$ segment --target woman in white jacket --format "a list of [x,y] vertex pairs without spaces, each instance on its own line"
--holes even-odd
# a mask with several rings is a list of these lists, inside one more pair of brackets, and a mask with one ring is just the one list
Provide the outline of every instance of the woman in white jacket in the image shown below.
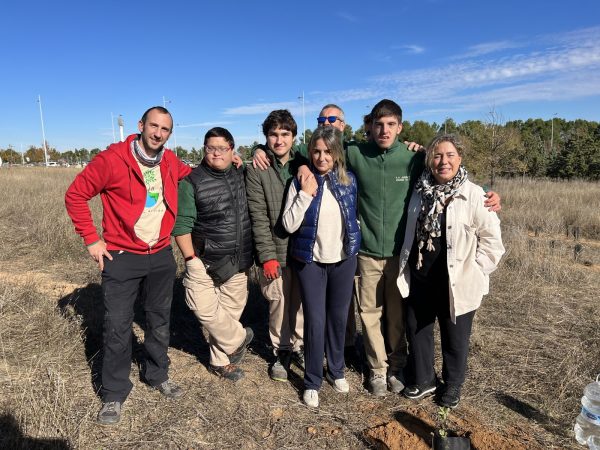
[[[416,399],[436,393],[439,405],[453,408],[457,406],[465,377],[470,336],[473,319],[482,298],[489,291],[489,274],[495,270],[504,251],[501,239],[500,222],[496,214],[487,210],[482,201],[484,190],[467,179],[467,172],[462,163],[463,145],[455,135],[443,135],[434,139],[427,149],[425,170],[414,188],[409,207],[405,238],[400,256],[399,289],[406,302],[406,330],[409,347],[407,386],[403,392],[407,398]],[[434,351],[433,328],[437,317],[440,329],[443,363],[442,382],[439,386],[434,367]]]

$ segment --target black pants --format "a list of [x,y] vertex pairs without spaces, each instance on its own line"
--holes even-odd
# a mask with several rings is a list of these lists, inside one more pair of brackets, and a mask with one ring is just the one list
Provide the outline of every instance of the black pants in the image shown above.
[[320,389],[323,376],[323,357],[325,352],[327,356],[328,372],[333,379],[344,378],[344,351],[345,333],[350,302],[352,298],[353,283],[357,264],[356,255],[336,263],[324,264],[316,262],[305,264],[297,262],[293,266],[297,272],[301,287],[304,318],[304,343],[305,365],[304,385],[306,389]]
[[434,344],[433,331],[436,318],[439,322],[443,360],[442,379],[446,384],[461,385],[465,379],[470,336],[475,310],[456,317],[456,325],[451,321],[449,303],[448,278],[444,276],[437,276],[422,282],[412,277],[410,294],[406,304],[406,330],[409,347],[407,380],[409,384],[426,384],[435,378],[434,361]]
[[102,386],[101,393],[104,402],[116,401],[123,402],[127,397],[133,386],[129,378],[132,354],[132,326],[134,315],[134,305],[139,293],[143,299],[146,318],[146,327],[144,339],[146,358],[142,371],[142,377],[152,386],[157,386],[168,379],[169,360],[167,354],[170,332],[170,311],[173,293],[173,285],[176,269],[171,247],[168,247],[154,254],[136,254],[111,250],[113,261],[104,258],[104,269],[102,273],[102,287],[104,304]]

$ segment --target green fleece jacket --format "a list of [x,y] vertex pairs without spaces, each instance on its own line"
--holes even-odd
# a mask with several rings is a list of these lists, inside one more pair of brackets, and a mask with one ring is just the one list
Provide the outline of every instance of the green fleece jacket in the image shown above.
[[413,187],[424,169],[424,152],[411,152],[406,145],[396,140],[389,149],[383,150],[374,143],[351,143],[347,146],[346,157],[348,168],[355,174],[358,181],[358,203],[360,227],[362,235],[361,254],[379,258],[384,258],[399,255],[403,243],[406,224],[406,213]]

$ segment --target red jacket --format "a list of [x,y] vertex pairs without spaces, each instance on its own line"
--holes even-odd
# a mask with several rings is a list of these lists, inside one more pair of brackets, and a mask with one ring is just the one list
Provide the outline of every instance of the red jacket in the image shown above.
[[100,152],[74,180],[65,194],[65,202],[67,211],[73,222],[77,233],[83,238],[85,244],[89,245],[100,240],[94,224],[88,202],[93,197],[100,193],[103,207],[103,217],[102,221],[103,237],[108,250],[122,250],[134,253],[154,253],[170,245],[170,234],[173,228],[177,214],[178,182],[190,173],[191,169],[177,158],[171,150],[165,150],[160,165],[166,211],[163,217],[158,241],[152,248],[136,236],[134,226],[144,210],[147,193],[142,174],[130,147],[131,142],[139,136],[135,134],[127,137],[126,141],[110,145],[107,150]]

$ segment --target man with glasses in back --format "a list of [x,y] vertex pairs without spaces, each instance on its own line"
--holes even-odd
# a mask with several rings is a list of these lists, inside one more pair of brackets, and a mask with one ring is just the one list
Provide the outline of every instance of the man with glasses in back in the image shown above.
[[234,141],[229,131],[220,127],[214,127],[206,133],[204,141],[204,157],[201,163],[179,186],[179,210],[173,234],[185,260],[186,272],[183,282],[186,292],[186,303],[209,334],[210,361],[209,370],[220,377],[235,382],[245,376],[239,365],[254,334],[252,328],[244,328],[239,321],[247,301],[247,270],[253,265],[252,250],[252,233],[246,197],[243,168],[237,168],[232,164]]
[[[142,294],[146,316],[146,327],[144,337],[145,361],[142,367],[142,378],[166,397],[176,400],[184,391],[168,379],[169,359],[167,355],[170,333],[170,313],[176,267],[171,248],[170,237],[177,213],[177,182],[189,174],[191,169],[164,147],[172,131],[173,121],[169,111],[158,106],[146,110],[138,124],[139,134],[130,135],[125,142],[115,143],[96,156],[75,179],[66,192],[65,205],[77,232],[83,239],[90,255],[97,263],[101,271],[104,313],[103,334],[102,385],[100,391],[103,403],[96,420],[101,425],[115,424],[120,421],[122,404],[128,396],[133,386],[129,378],[132,353],[132,324],[134,317],[134,304],[138,295]],[[100,194],[103,206],[102,237],[98,236],[87,201]]]

